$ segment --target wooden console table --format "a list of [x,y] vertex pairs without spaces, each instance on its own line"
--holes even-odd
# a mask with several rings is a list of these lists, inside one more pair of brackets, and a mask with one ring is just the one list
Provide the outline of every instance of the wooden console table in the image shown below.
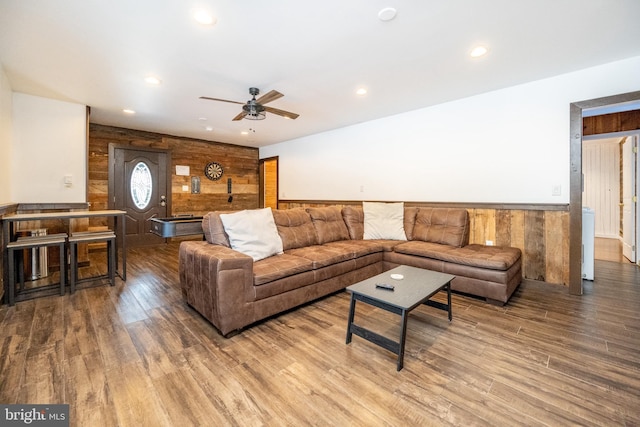
[[[106,217],[113,218],[114,222],[114,231],[116,234],[116,259],[115,266],[116,274],[124,281],[126,281],[126,237],[125,230],[126,212],[122,210],[96,210],[93,211],[43,212],[12,214],[2,217],[3,229],[3,259],[3,271],[7,273],[8,265],[8,254],[7,245],[14,236],[15,223],[22,221],[53,220],[65,220],[95,217]],[[71,234],[69,223],[67,221],[67,234]],[[119,259],[121,259],[121,270],[118,269]]]

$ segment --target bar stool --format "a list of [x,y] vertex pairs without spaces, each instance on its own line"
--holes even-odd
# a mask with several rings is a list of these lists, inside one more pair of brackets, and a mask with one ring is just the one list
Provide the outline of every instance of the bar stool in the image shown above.
[[[68,238],[70,255],[70,293],[73,294],[77,284],[85,282],[104,279],[107,278],[111,286],[115,286],[116,243],[116,237],[114,231],[99,231],[97,232],[75,232]],[[94,243],[97,242],[105,242],[107,245],[107,259],[108,271],[106,275],[94,276],[82,279],[78,279],[78,268],[77,255],[79,243]]]
[[18,262],[18,273],[20,286],[18,295],[26,291],[24,289],[24,249],[38,249],[42,247],[58,246],[60,253],[60,280],[58,284],[53,284],[28,290],[34,292],[59,286],[61,296],[65,295],[66,257],[66,250],[65,245],[67,237],[67,233],[60,233],[42,236],[32,236],[20,237],[15,241],[7,243],[8,257],[8,276],[9,280],[8,287],[8,302],[11,307],[15,304],[16,296],[16,257]]

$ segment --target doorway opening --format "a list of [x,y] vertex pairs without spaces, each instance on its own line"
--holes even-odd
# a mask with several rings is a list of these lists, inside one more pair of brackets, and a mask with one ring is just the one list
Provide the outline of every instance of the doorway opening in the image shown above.
[[637,149],[640,132],[616,132],[614,133],[587,135],[583,136],[583,172],[584,176],[583,207],[588,208],[594,212],[595,258],[601,260],[628,263],[636,263],[638,242],[637,190],[640,184],[637,172],[638,156]]
[[572,103],[570,107],[570,191],[569,224],[570,241],[569,246],[569,293],[576,295],[582,295],[583,291],[582,278],[582,252],[583,248],[582,231],[582,195],[583,181],[582,160],[583,138],[583,114],[588,111],[613,106],[622,106],[640,103],[640,91]]
[[270,207],[273,209],[278,209],[279,201],[279,185],[278,172],[279,174],[278,164],[279,158],[276,156],[259,160],[259,205],[261,208]]

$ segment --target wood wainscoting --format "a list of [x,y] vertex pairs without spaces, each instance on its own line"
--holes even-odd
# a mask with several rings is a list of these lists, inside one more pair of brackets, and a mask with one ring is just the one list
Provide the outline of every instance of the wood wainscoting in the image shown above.
[[[565,286],[569,285],[569,218],[568,205],[525,205],[440,203],[406,202],[405,206],[444,207],[466,208],[470,216],[470,243],[485,244],[488,240],[499,246],[511,246],[521,249],[523,256],[523,278],[532,279]],[[362,204],[358,201],[309,201],[279,200],[279,209],[336,205],[341,206]]]

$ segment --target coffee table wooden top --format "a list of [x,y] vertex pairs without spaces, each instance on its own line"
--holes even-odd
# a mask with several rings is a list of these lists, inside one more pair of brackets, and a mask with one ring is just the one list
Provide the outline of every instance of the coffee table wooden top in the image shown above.
[[[432,271],[420,268],[405,266],[400,266],[347,287],[346,290],[350,292],[362,295],[378,300],[383,301],[388,304],[404,310],[410,311],[421,303],[435,294],[439,291],[448,283],[456,277],[454,275]],[[393,291],[376,288],[377,283],[392,284],[395,288]],[[399,280],[391,278],[391,274],[401,274],[404,278]]]

